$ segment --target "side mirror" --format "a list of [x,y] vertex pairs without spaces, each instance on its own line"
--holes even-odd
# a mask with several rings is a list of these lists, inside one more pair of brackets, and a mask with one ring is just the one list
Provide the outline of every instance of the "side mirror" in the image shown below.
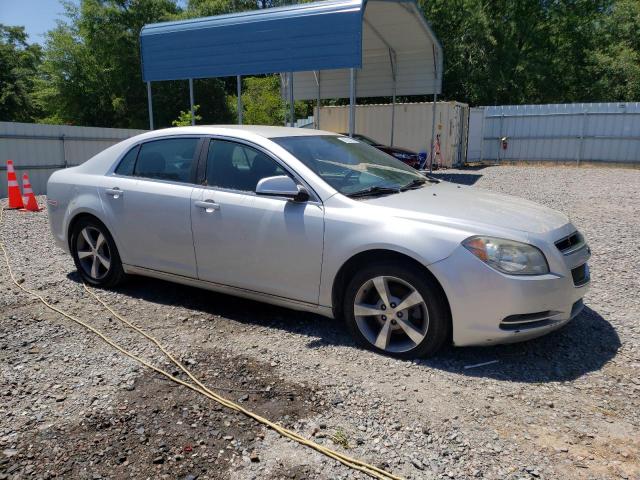
[[309,200],[310,196],[307,190],[303,187],[299,185],[287,175],[278,175],[280,176],[265,177],[258,182],[255,193],[263,196],[284,197],[297,202],[305,202]]

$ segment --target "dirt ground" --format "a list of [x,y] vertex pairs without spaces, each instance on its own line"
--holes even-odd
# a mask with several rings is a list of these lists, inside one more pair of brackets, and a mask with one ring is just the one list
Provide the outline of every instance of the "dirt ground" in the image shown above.
[[[640,246],[640,171],[609,168],[492,167],[475,170],[449,170],[437,174],[447,180],[526,197],[568,213],[592,246],[592,287],[583,313],[564,328],[545,337],[520,344],[483,348],[447,348],[435,358],[409,362],[392,359],[357,348],[338,321],[136,276],[114,291],[96,292],[118,312],[153,334],[217,392],[320,443],[412,479],[640,479]],[[0,270],[0,480],[28,478],[333,479],[366,477],[274,433],[250,420],[151,372],[113,350],[94,335],[43,306],[10,283],[4,263]],[[0,229],[17,276],[50,301],[108,333],[119,343],[184,379],[153,346],[126,328],[82,289],[70,258],[55,247],[49,233],[46,211],[33,214],[9,211]]]

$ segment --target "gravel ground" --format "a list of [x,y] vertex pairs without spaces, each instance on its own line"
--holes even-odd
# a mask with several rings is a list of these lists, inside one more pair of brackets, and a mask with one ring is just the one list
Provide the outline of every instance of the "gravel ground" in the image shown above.
[[[637,274],[640,263],[640,170],[601,168],[533,167],[492,167],[475,170],[447,170],[437,176],[456,182],[526,197],[565,212],[586,235],[592,248],[592,284],[584,312],[566,327],[543,338],[516,345],[479,348],[446,348],[437,358],[411,362],[395,360],[356,348],[339,322],[155,280],[134,278],[116,291],[98,292],[114,309],[157,336],[205,380],[223,394],[315,440],[409,478],[568,479],[640,479],[640,280]],[[330,459],[282,438],[247,419],[141,368],[68,320],[44,308],[10,284],[5,267],[0,268],[0,479],[68,477],[79,478],[225,478],[244,479],[267,478],[322,479],[365,478]],[[45,212],[33,214],[7,211],[1,230],[17,275],[53,302],[111,334],[119,342],[162,366],[167,362],[138,336],[121,327],[96,301],[83,292],[70,258],[53,246]],[[472,369],[467,366],[494,360],[498,362]]]

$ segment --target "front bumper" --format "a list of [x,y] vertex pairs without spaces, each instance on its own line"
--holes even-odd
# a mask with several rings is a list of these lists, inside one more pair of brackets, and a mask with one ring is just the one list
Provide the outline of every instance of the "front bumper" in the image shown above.
[[[460,245],[449,257],[428,267],[440,282],[448,298],[451,310],[453,329],[453,343],[458,346],[485,345],[522,341],[541,336],[563,326],[578,314],[582,308],[581,300],[589,288],[588,278],[579,286],[575,286],[571,271],[574,259],[562,259],[562,253],[557,256],[563,262],[549,262],[556,265],[549,274],[536,276],[522,276],[506,275],[496,271],[478,259]],[[589,257],[583,253],[579,260],[583,265]]]

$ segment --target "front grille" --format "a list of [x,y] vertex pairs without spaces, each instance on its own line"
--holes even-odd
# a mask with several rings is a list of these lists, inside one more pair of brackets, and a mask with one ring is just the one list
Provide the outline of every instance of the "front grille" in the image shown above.
[[573,281],[575,286],[581,286],[585,284],[589,281],[589,271],[586,263],[571,270]]
[[577,250],[581,248],[584,244],[584,238],[581,233],[576,231],[572,234],[566,237],[555,242],[556,247],[565,255]]

